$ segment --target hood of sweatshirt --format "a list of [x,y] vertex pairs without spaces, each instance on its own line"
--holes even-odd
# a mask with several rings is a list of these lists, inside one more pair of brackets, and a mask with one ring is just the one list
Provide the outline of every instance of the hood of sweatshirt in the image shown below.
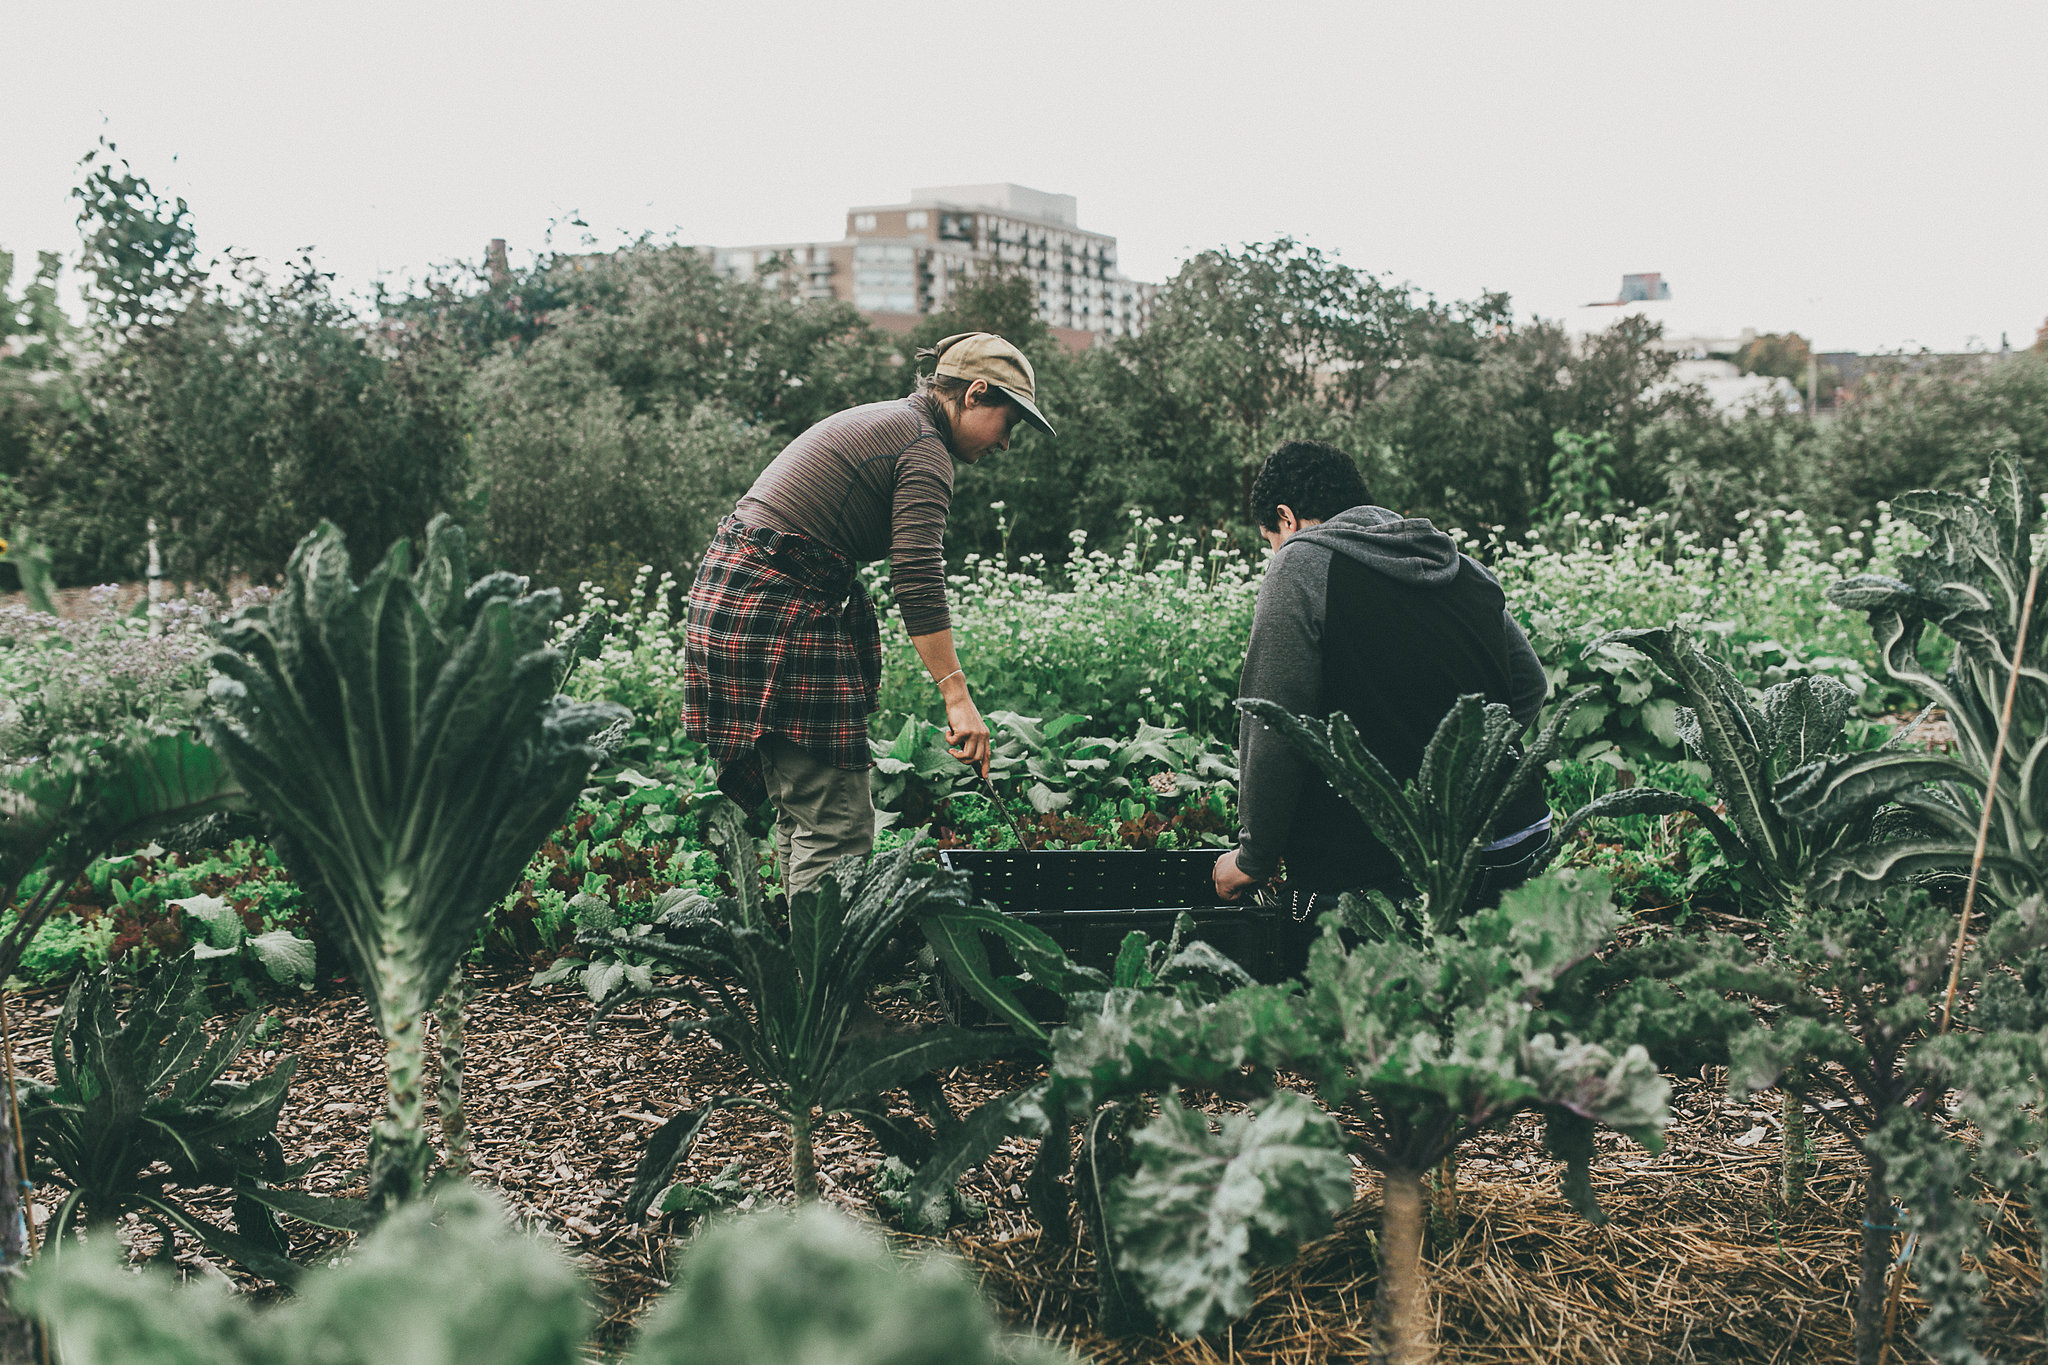
[[1299,540],[1323,546],[1405,584],[1433,587],[1446,585],[1458,575],[1461,557],[1452,539],[1423,518],[1403,518],[1384,508],[1361,504],[1297,533],[1286,544]]

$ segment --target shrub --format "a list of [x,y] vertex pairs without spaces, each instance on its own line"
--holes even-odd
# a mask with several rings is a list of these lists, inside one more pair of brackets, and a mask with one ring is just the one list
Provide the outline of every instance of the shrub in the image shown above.
[[[686,574],[702,554],[719,519],[727,514],[780,447],[775,433],[746,422],[717,401],[634,412],[616,391],[601,386],[567,401],[515,372],[482,403],[472,451],[473,474],[484,510],[482,549],[496,562],[536,574],[541,582],[572,588],[585,579],[612,580],[643,562]],[[477,383],[490,386],[513,360],[504,358],[487,366]]]

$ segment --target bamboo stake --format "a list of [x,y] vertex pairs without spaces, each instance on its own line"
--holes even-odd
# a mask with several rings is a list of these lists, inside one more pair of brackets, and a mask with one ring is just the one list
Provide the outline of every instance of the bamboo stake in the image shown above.
[[1949,1030],[1973,908],[1988,843],[1988,833],[2002,771],[2002,764],[2040,576],[2040,564],[2037,559],[2031,565],[1993,754],[1953,956],[1939,1031],[1944,1036]]

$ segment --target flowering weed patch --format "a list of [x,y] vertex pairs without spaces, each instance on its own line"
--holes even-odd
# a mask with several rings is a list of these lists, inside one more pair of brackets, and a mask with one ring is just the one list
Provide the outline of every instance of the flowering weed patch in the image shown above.
[[1586,650],[1607,631],[1652,621],[1682,625],[1700,637],[1748,686],[1761,687],[1803,676],[1831,676],[1850,687],[1869,716],[1892,710],[1907,696],[1881,674],[1863,616],[1827,601],[1826,587],[1844,576],[1890,564],[1916,533],[1888,516],[1850,530],[1813,527],[1803,512],[1777,509],[1744,516],[1739,536],[1712,546],[1649,512],[1584,519],[1568,513],[1561,534],[1546,543],[1534,530],[1522,541],[1493,538],[1467,547],[1494,570],[1549,676],[1553,699],[1589,682],[1603,684],[1603,694],[1580,709],[1567,729],[1567,755],[1616,763],[1645,759],[1673,762],[1685,758],[1677,731],[1678,692],[1648,662],[1617,646]]
[[139,721],[158,729],[190,723],[204,706],[208,656],[214,646],[207,631],[224,615],[220,601],[203,592],[161,603],[156,618],[116,609],[116,588],[104,585],[91,593],[92,610],[81,618],[65,619],[19,605],[0,608],[0,762],[47,753],[52,742],[66,736],[111,737],[126,725]]
[[[1062,566],[1028,555],[1013,569],[998,561],[971,557],[949,583],[954,629],[964,666],[983,714],[1003,710],[1043,716],[1086,715],[1095,733],[1136,734],[1144,723],[1185,728],[1198,735],[1235,736],[1233,698],[1263,566],[1231,546],[1220,530],[1199,537],[1173,522],[1133,518],[1132,536],[1118,552],[1088,547],[1084,532],[1072,532],[1073,547]],[[881,697],[883,711],[941,721],[944,709],[910,643],[898,633],[887,635]]]

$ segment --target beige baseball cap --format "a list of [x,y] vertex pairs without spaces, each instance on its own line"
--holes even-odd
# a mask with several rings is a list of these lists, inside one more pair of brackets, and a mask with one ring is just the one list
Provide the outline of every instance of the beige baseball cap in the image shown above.
[[938,358],[934,373],[970,382],[980,380],[999,390],[1017,406],[1032,424],[1051,436],[1057,433],[1035,404],[1035,376],[1030,362],[1017,347],[994,333],[972,332],[945,337],[932,348]]

